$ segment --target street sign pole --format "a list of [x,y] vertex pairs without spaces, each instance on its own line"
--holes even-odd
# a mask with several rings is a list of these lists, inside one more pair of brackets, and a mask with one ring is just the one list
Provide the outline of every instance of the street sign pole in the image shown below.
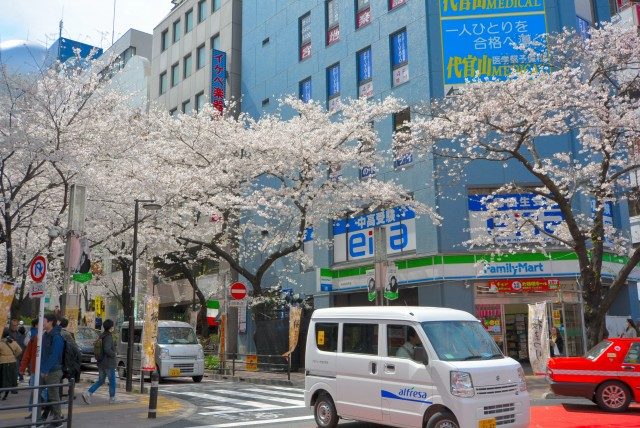
[[[33,397],[32,403],[36,404],[40,404],[40,396],[38,387],[40,384],[40,377],[42,353],[43,323],[45,302],[44,295],[39,296],[39,308],[37,341],[36,360],[35,375],[34,386],[37,388],[32,391]],[[36,424],[38,415],[40,414],[41,407],[31,408],[31,420],[34,425]],[[43,282],[46,291],[46,277]]]

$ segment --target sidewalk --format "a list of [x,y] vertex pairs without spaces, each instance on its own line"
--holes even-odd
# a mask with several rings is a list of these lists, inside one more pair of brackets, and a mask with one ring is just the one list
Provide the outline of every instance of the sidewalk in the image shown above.
[[[106,426],[113,426],[131,428],[148,428],[164,426],[189,416],[196,412],[196,407],[189,402],[172,397],[170,398],[161,394],[158,395],[157,412],[157,419],[147,419],[149,394],[126,393],[123,388],[118,388],[116,394],[117,403],[109,405],[108,388],[106,384],[97,391],[92,397],[92,405],[86,405],[80,394],[89,387],[90,383],[84,376],[76,389],[76,398],[73,405],[73,426],[77,427]],[[0,427],[29,423],[25,417],[28,413],[27,408],[18,410],[0,411]],[[10,394],[5,401],[0,401],[0,408],[24,404],[28,404],[28,391],[20,391],[19,394]],[[63,405],[62,411],[65,416],[68,409]]]

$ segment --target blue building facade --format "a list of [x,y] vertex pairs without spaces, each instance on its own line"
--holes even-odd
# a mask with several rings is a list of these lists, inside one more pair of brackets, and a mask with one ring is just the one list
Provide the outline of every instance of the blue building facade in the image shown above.
[[[419,201],[436,208],[444,221],[437,227],[428,217],[402,217],[392,210],[315,228],[316,235],[333,240],[331,249],[316,247],[313,255],[316,268],[296,275],[292,288],[314,296],[314,307],[368,305],[367,281],[372,276],[373,258],[363,233],[378,228],[386,228],[388,262],[387,277],[399,283],[398,299],[385,300],[385,304],[455,307],[475,313],[507,354],[526,360],[526,332],[527,304],[547,301],[549,321],[566,332],[568,354],[583,353],[583,330],[576,258],[566,251],[552,251],[548,254],[515,254],[496,259],[484,253],[468,252],[463,243],[471,237],[473,225],[483,214],[478,199],[511,179],[521,184],[536,184],[518,165],[473,164],[462,182],[442,177],[434,180],[434,171],[439,165],[437,159],[392,150],[392,135],[411,115],[414,107],[444,96],[475,74],[499,76],[512,66],[533,66],[509,46],[566,28],[577,28],[581,21],[609,20],[609,0],[598,0],[590,16],[576,12],[585,2],[558,0],[498,0],[492,1],[440,0],[247,0],[243,1],[242,109],[255,117],[274,111],[277,98],[289,93],[326,104],[327,109],[339,109],[339,100],[367,96],[376,99],[391,95],[403,99],[410,108],[376,125],[383,142],[382,149],[392,153],[381,165],[366,166],[359,171],[344,171],[365,180],[370,176],[396,180],[412,192]],[[637,286],[633,283],[622,292],[611,313],[639,317]],[[625,209],[613,208],[610,220],[621,227],[629,227]],[[533,209],[531,195],[520,194],[513,211]],[[572,136],[557,138],[555,147],[571,148]],[[588,201],[579,201],[587,213],[589,209]],[[610,259],[611,272],[616,268],[615,258]]]

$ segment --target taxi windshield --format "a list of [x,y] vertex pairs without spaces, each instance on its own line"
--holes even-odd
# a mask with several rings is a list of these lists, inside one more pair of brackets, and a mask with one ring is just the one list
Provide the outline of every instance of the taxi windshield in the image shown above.
[[492,338],[478,321],[430,321],[422,323],[422,327],[440,360],[449,361],[460,361],[483,360],[505,358]]
[[585,357],[590,360],[594,360],[598,358],[598,357],[613,343],[607,340],[603,340],[603,341],[599,343],[592,348],[586,353]]

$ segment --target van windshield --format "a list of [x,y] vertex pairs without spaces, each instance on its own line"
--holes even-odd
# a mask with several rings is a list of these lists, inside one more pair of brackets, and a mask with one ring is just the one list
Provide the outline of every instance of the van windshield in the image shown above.
[[197,339],[195,334],[192,328],[188,327],[159,327],[158,331],[157,342],[159,344],[198,344]]
[[432,345],[440,360],[449,361],[460,361],[481,360],[505,358],[493,339],[479,322],[475,321],[430,321],[422,323],[422,327]]

